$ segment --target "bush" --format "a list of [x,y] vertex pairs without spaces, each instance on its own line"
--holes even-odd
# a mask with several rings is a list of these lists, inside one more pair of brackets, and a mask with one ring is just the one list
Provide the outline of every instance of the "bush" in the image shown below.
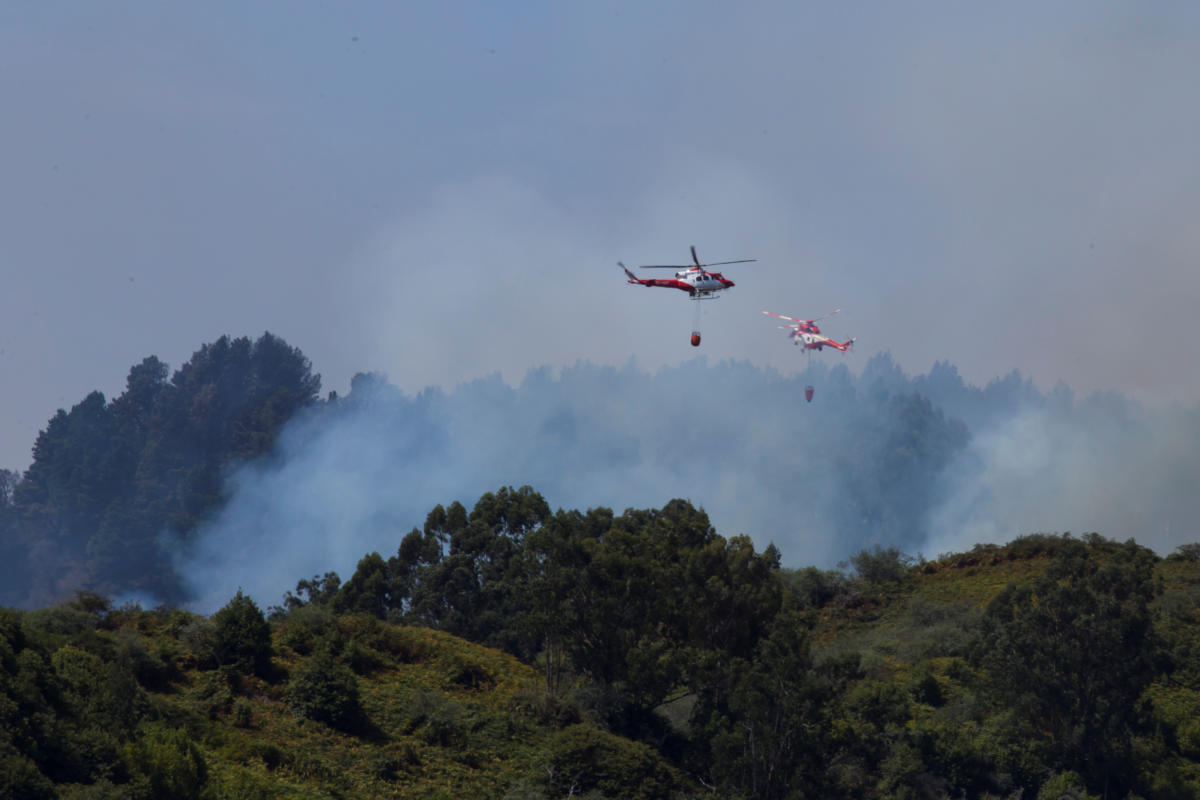
[[620,797],[635,800],[669,797],[676,781],[655,751],[645,744],[629,741],[584,724],[569,726],[557,734],[550,746],[547,775],[552,797],[596,791],[605,797]]
[[1178,554],[1178,558],[1189,561],[1200,561],[1200,543],[1188,543],[1177,547]]
[[15,753],[0,756],[0,796],[28,798],[32,800],[52,800],[56,795],[54,786],[39,770],[34,762],[25,756]]
[[146,726],[143,736],[126,747],[126,758],[131,772],[147,784],[151,796],[157,800],[168,800],[174,798],[181,800],[191,800],[207,796],[207,765],[201,753],[184,730],[173,729],[161,724]]
[[533,717],[541,724],[562,728],[582,721],[583,717],[577,698],[570,694],[562,692],[548,693],[543,688],[527,687],[518,690],[513,696],[511,703],[513,708],[520,713]]
[[282,765],[289,765],[292,759],[282,750],[272,743],[251,742],[246,751],[249,757],[261,760],[268,771],[274,771]]
[[83,634],[95,631],[98,625],[98,619],[95,614],[73,608],[46,608],[28,612],[26,618],[30,627],[38,631],[57,636],[78,638]]
[[64,645],[53,654],[51,662],[63,690],[63,699],[78,719],[87,725],[94,725],[114,733],[130,731],[146,707],[146,698],[138,686],[131,670],[120,662],[105,663],[100,657],[71,645]]
[[381,669],[385,664],[383,657],[371,647],[361,644],[357,640],[351,639],[343,649],[341,657],[355,674],[364,675]]
[[406,664],[418,663],[427,660],[430,656],[427,641],[423,639],[412,629],[389,624],[381,627],[379,641],[372,646],[393,656]]
[[923,662],[914,668],[907,684],[907,688],[913,699],[920,703],[936,707],[943,705],[944,699],[941,687],[928,664]]
[[464,710],[462,705],[452,700],[442,700],[427,717],[423,737],[426,743],[443,747],[463,748],[467,743],[467,731],[464,719]]
[[265,677],[269,672],[272,652],[269,626],[262,612],[251,598],[245,596],[239,589],[235,597],[213,616],[213,655],[218,665],[229,666],[243,674],[254,674]]
[[1054,776],[1043,785],[1036,796],[1037,800],[1096,800],[1096,796],[1087,793],[1083,780],[1078,774],[1072,771],[1068,771]]
[[164,689],[173,671],[162,658],[150,651],[142,639],[132,632],[124,632],[118,635],[118,647],[117,658],[119,662],[125,662],[137,681],[143,686],[156,689]]
[[249,729],[253,727],[253,707],[247,700],[238,698],[234,703],[232,713],[232,722],[235,727],[245,729]]
[[324,723],[335,729],[349,731],[353,729],[362,721],[363,713],[359,698],[357,679],[349,668],[335,661],[328,649],[322,649],[299,668],[289,681],[286,692],[286,704],[297,716]]
[[974,642],[981,615],[965,604],[952,604],[934,603],[922,597],[916,597],[909,603],[904,626],[901,630],[899,654],[907,660],[913,661],[930,658],[962,656],[968,654]]
[[274,800],[278,795],[275,787],[264,782],[255,776],[243,770],[239,770],[226,776],[222,782],[219,796],[224,800]]
[[877,584],[902,581],[908,574],[914,560],[893,547],[884,549],[877,546],[870,550],[861,550],[848,560],[859,578],[871,584]]
[[451,654],[445,659],[446,673],[453,685],[468,689],[476,689],[487,688],[493,685],[494,681],[492,674],[485,666],[472,659],[455,654]]
[[839,572],[822,570],[812,566],[797,570],[786,569],[779,571],[786,587],[801,606],[820,608],[834,599],[845,590],[845,577]]
[[202,618],[197,618],[184,622],[179,628],[178,639],[190,657],[194,665],[205,669],[213,665],[214,657],[213,650],[215,638],[215,626],[212,621]]
[[308,604],[294,609],[287,614],[280,631],[279,642],[302,655],[308,655],[315,651],[322,642],[340,645],[342,637],[338,630],[336,617],[328,607],[322,605]]
[[[128,800],[132,797],[138,796],[130,790],[129,784],[114,784],[110,779],[101,779],[91,784],[67,784],[58,786],[58,800]],[[22,797],[27,795],[16,795]]]
[[398,771],[404,768],[404,763],[397,755],[387,752],[378,752],[373,754],[368,758],[367,767],[370,774],[379,780],[389,782],[396,780]]

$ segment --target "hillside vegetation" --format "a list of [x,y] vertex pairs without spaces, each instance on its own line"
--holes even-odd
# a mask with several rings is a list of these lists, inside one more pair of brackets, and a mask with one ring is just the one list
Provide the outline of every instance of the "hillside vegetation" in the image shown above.
[[[268,615],[240,593],[210,619],[170,608],[113,607],[101,596],[82,594],[65,606],[28,612],[0,611],[1,716],[0,795],[15,797],[744,797],[1115,797],[1180,798],[1200,796],[1200,615],[1200,563],[1189,550],[1163,560],[1132,543],[1038,535],[921,564],[884,549],[859,553],[845,571],[789,570],[713,534],[705,547],[678,543],[678,564],[722,552],[765,569],[722,584],[719,570],[638,584],[655,560],[599,565],[610,538],[622,549],[621,517],[599,535],[590,563],[564,589],[587,583],[600,625],[591,625],[572,598],[556,607],[578,618],[495,621],[492,637],[511,625],[539,630],[541,645],[522,659],[419,623],[417,606],[355,611],[375,560],[369,556],[345,585],[332,574],[301,585]],[[655,512],[626,512],[659,520],[658,538],[672,539],[663,519],[703,521],[683,504]],[[504,491],[481,499],[474,520],[500,496],[531,502],[536,493]],[[701,625],[688,636],[669,630],[681,609]],[[728,590],[736,584],[750,605],[740,607]],[[635,604],[628,587],[640,586],[646,600]]]
[[327,618],[318,643],[289,623],[274,627],[265,677],[243,673],[236,664],[217,664],[213,653],[215,622],[177,610],[108,609],[100,598],[86,595],[67,607],[24,613],[2,612],[5,704],[0,793],[6,797],[117,797],[178,798],[480,797],[565,795],[585,782],[615,797],[655,797],[694,786],[647,746],[625,740],[588,723],[547,724],[538,673],[509,656],[432,630],[380,623],[358,614]]

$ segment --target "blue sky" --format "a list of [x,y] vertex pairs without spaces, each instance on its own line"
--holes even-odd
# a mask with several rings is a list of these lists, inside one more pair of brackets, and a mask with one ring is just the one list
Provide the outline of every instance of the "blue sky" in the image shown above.
[[0,8],[0,384],[0,466],[25,469],[38,428],[94,389],[118,395],[130,366],[153,353],[176,367],[217,336],[275,333],[307,353],[328,389],[345,392],[355,371],[381,371],[407,392],[499,373],[512,382],[540,364],[636,362],[647,370],[691,358],[692,308],[682,293],[628,287],[615,263],[682,263],[692,243],[706,259],[758,258],[726,272],[739,286],[703,311],[704,354],[797,370],[802,360],[760,310],[812,317],[842,307],[825,332],[860,340],[851,367],[885,349],[910,373],[947,358],[975,383],[1018,369],[1046,389],[1062,380],[1078,392],[1115,388],[1153,404],[1200,402],[1191,320],[1200,297],[1200,160],[1197,155],[1200,12],[1193,4],[1020,3],[994,7],[956,4],[714,3],[90,3],[13,1]]

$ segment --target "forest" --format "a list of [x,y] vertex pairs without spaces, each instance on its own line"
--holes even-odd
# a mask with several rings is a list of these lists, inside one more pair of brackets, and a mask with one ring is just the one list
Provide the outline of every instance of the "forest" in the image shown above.
[[[877,356],[858,378],[835,368],[819,375],[824,395],[837,399],[838,416],[797,415],[792,381],[742,364],[691,365],[653,375],[581,364],[556,379],[535,370],[515,389],[493,379],[409,398],[378,375],[357,376],[347,397],[320,396],[320,380],[300,351],[269,334],[206,344],[174,374],[154,356],[131,368],[125,392],[110,402],[97,392],[49,420],[25,473],[0,472],[0,547],[5,575],[0,623],[0,795],[15,797],[569,797],[1190,798],[1200,796],[1200,544],[1184,542],[1164,556],[1137,542],[1152,529],[1115,536],[1030,531],[930,557],[917,553],[931,520],[946,518],[947,491],[988,470],[976,445],[1016,407],[1081,419],[1121,419],[1125,442],[1159,423],[1136,421],[1120,400],[1043,396],[1014,376],[975,390],[947,364],[912,380]],[[715,427],[754,422],[722,437],[664,427],[642,410],[688,402],[708,381],[745,390],[741,416],[712,418]],[[569,499],[630,476],[629,498],[663,487],[637,478],[674,467],[681,486],[712,479],[712,489],[615,511],[608,505],[551,506],[543,490]],[[250,554],[287,542],[317,550],[314,561],[277,560],[293,573],[270,595],[217,581]],[[842,540],[838,565],[817,566],[781,520],[816,505],[794,525]],[[315,528],[364,527],[352,565],[333,563]],[[741,503],[776,507],[740,516],[742,530],[721,532],[713,517]],[[822,480],[812,480],[795,444],[827,457]],[[762,484],[734,483],[726,505],[715,491],[751,465]],[[463,488],[492,479],[470,499]]]

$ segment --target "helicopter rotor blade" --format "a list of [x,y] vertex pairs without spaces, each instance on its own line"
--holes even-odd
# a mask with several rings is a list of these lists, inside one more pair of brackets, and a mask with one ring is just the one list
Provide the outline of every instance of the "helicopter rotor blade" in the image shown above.
[[[790,321],[794,323],[801,323],[805,321],[803,320],[774,312],[765,310],[761,313],[774,317]],[[789,328],[794,326],[785,326]]]
[[690,248],[692,257],[694,262],[697,267],[701,267],[705,266],[700,263],[697,255],[695,246],[691,244]]
[[702,268],[712,266],[716,266],[729,264],[744,263],[754,262],[758,259],[740,259],[742,260],[737,260],[721,262],[715,262],[704,264],[698,264]]

